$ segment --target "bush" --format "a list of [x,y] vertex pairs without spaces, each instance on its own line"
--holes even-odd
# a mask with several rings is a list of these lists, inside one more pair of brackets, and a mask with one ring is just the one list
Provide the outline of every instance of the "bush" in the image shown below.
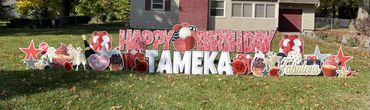
[[78,15],[85,15],[95,17],[99,17],[97,18],[101,21],[110,20],[113,20],[106,16],[110,16],[114,15],[115,18],[118,19],[126,20],[128,18],[130,10],[130,0],[79,0],[79,2],[74,9],[74,10],[77,14]]
[[18,18],[10,20],[10,23],[7,24],[8,27],[15,28],[46,28],[56,26],[61,26],[72,25],[76,26],[77,25],[88,24],[88,23],[91,19],[90,17],[86,16],[71,16],[67,17],[57,17],[53,19],[36,19]]
[[358,36],[355,36],[357,40],[358,39],[360,43],[360,45],[364,45],[365,40],[366,38],[370,38],[370,18],[366,18],[362,19],[358,19],[355,23],[355,29],[357,30],[358,34]]
[[21,18],[18,18],[10,20],[10,23],[7,24],[8,27],[15,28],[42,28],[51,27],[53,26],[52,21],[53,20],[47,19],[29,19]]
[[92,19],[88,16],[68,16],[66,17],[56,17],[55,20],[54,18],[55,26],[62,26],[71,25],[76,26],[84,24],[88,24],[88,22]]
[[361,42],[359,41],[361,40],[355,37],[352,37],[348,39],[347,38],[347,42],[348,46],[352,47],[356,47],[359,46]]
[[334,35],[329,35],[328,33],[320,32],[316,37],[321,40],[332,43],[340,43],[342,39],[341,36],[337,35],[334,33],[335,34],[331,33],[332,34]]
[[328,38],[328,34],[321,32],[317,35],[318,40],[319,39],[322,40],[326,40]]

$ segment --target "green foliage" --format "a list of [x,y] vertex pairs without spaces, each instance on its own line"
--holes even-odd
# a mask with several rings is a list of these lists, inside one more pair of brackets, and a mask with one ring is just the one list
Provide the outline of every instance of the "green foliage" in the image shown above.
[[[339,15],[344,14],[349,14],[344,16],[349,16],[353,18],[355,16],[351,14],[353,14],[357,13],[357,10],[356,10],[359,6],[359,0],[320,0],[320,4],[318,8],[317,7],[316,12],[318,16],[329,17],[338,17],[338,13]],[[339,12],[337,12],[341,10],[347,13]]]
[[353,7],[358,7],[359,3],[359,0],[320,0],[320,8],[324,8],[331,9],[336,7],[345,6],[349,6],[355,8]]
[[109,14],[112,19],[112,15],[116,18],[126,20],[128,19],[130,8],[129,0],[80,0],[78,5],[75,8],[75,13],[76,11],[78,15],[97,16],[100,18],[102,16],[106,18]]
[[[323,32],[319,32],[316,36],[316,38],[327,42],[334,43],[340,43],[342,39],[343,38],[339,35],[335,35],[335,34],[337,34],[339,33],[334,32],[330,34]],[[333,34],[334,34],[333,36],[332,34]]]
[[16,7],[17,12],[20,13],[20,17],[25,18],[42,18],[49,17],[62,16],[61,13],[71,13],[69,12],[63,12],[65,8],[73,8],[73,6],[77,3],[76,1],[78,0],[17,0]]
[[352,47],[356,47],[360,45],[360,43],[361,43],[359,39],[355,37],[349,37],[351,38],[347,39],[347,42],[348,46]]
[[322,32],[317,35],[315,36],[319,39],[322,40],[326,40],[328,38],[328,34]]

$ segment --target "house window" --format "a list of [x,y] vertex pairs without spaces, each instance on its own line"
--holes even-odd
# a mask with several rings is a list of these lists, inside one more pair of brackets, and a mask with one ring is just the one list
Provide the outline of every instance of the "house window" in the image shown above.
[[252,9],[253,9],[252,7],[253,5],[249,3],[232,3],[232,17],[252,17]]
[[210,15],[211,16],[224,16],[224,5],[225,3],[224,2],[226,1],[222,0],[211,0]]
[[242,17],[242,4],[240,3],[233,3],[232,6],[232,16],[235,17]]
[[154,10],[164,10],[164,0],[152,0],[151,4],[152,3],[151,7],[152,6],[151,8]]
[[256,4],[255,7],[255,17],[262,18],[265,16],[265,5],[263,4]]
[[231,12],[232,17],[240,17],[257,18],[275,18],[275,4],[270,3],[266,3],[260,2],[256,3],[247,1],[237,0],[233,0],[232,5],[232,9],[231,7],[232,12],[232,14]]
[[275,5],[273,4],[267,4],[266,7],[266,18],[275,18]]
[[275,4],[256,4],[255,7],[255,17],[258,18],[275,18]]
[[252,4],[243,4],[243,17],[252,17],[252,16],[253,10],[252,12],[253,8]]

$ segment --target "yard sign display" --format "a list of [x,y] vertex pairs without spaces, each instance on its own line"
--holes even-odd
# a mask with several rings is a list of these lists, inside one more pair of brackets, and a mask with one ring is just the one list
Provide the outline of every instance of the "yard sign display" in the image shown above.
[[304,43],[302,39],[296,35],[284,35],[281,40],[279,46],[281,50],[277,53],[271,52],[271,42],[275,35],[275,31],[198,31],[196,27],[187,23],[183,23],[174,25],[172,30],[143,30],[121,29],[119,32],[119,46],[114,49],[112,45],[113,39],[106,31],[97,31],[92,33],[88,42],[84,36],[85,51],[80,47],[67,46],[62,43],[59,48],[50,47],[47,43],[43,42],[39,44],[39,48],[35,50],[35,45],[32,40],[27,48],[20,48],[26,55],[23,61],[29,69],[57,69],[72,70],[74,67],[77,72],[80,65],[84,66],[84,71],[86,63],[92,70],[99,71],[105,71],[108,67],[112,71],[119,71],[126,69],[139,72],[175,74],[191,74],[196,75],[219,74],[231,75],[236,74],[240,75],[251,74],[258,76],[276,76],[291,75],[295,76],[318,75],[322,74],[326,76],[351,77],[354,72],[345,64],[353,57],[344,56],[342,46],[338,51],[337,55],[321,54],[318,45],[312,55],[303,55],[304,47]]

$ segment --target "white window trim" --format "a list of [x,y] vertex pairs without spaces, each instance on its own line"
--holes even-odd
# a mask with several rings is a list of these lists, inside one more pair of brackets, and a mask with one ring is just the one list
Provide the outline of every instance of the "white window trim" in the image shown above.
[[[164,2],[160,3],[154,3],[154,0],[151,0],[151,10],[157,10],[161,11],[165,10],[165,0],[161,0]],[[154,8],[153,5],[156,4],[162,4],[163,5],[162,9],[158,8]]]
[[[264,2],[259,2],[243,1],[232,1],[231,6],[231,18],[246,18],[261,19],[277,19],[278,15],[279,14],[277,14],[279,9],[276,7],[278,7],[278,3]],[[242,6],[243,9],[245,3],[246,4],[252,4],[252,17],[244,17],[243,15],[243,11],[244,11],[242,8],[242,17],[238,17],[232,16],[232,4],[234,3],[240,3],[244,4]],[[258,17],[254,16],[256,15],[256,4],[264,4],[264,8],[265,14],[264,12],[264,17]],[[274,17],[270,18],[267,18],[266,15],[267,8],[266,5],[274,5],[275,7]]]
[[[226,6],[227,0],[209,0],[209,17],[214,18],[226,18]],[[211,13],[211,9],[222,9],[220,8],[212,8],[211,4],[212,2],[213,1],[223,1],[224,2],[223,11],[223,16],[212,16]]]

